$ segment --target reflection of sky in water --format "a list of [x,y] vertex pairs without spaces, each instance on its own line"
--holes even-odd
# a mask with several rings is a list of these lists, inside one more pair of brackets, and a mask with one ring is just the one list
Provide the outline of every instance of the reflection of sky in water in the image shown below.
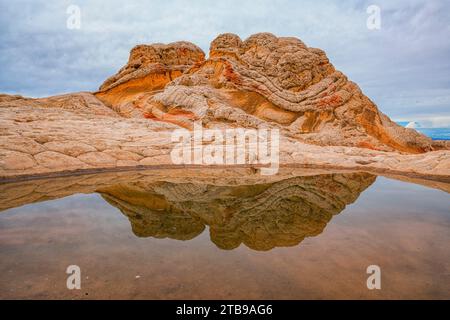
[[402,182],[395,180],[387,179],[383,177],[378,177],[376,182],[372,186],[362,193],[356,202],[353,206],[360,206],[367,209],[363,212],[370,212],[372,208],[380,212],[402,216],[409,216],[413,213],[421,214],[424,213],[437,214],[443,218],[450,219],[450,198],[449,194],[439,190],[415,184]]

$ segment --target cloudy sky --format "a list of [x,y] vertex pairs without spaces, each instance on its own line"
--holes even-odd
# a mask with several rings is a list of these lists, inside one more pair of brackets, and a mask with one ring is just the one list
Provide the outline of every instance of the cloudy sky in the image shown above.
[[[236,33],[243,39],[256,32],[270,32],[280,36],[296,36],[310,46],[324,49],[333,64],[359,85],[362,89],[382,110],[395,120],[418,120],[434,126],[450,126],[450,1],[419,0],[321,1],[276,0],[198,1],[154,1],[82,0],[12,1],[0,0],[0,92],[37,97],[84,90],[95,91],[105,79],[126,63],[130,49],[136,44],[185,40],[195,43],[208,53],[209,44],[218,34],[226,32]],[[381,29],[369,30],[366,23],[369,16],[366,9],[373,4],[381,8]],[[77,5],[81,11],[81,29],[67,29],[67,7]]]

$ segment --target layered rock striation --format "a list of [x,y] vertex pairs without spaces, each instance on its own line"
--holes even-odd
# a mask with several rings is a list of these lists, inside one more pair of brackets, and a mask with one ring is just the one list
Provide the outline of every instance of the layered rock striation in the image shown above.
[[414,130],[399,126],[378,110],[375,104],[361,92],[360,88],[332,65],[322,50],[308,47],[297,38],[277,37],[268,33],[259,33],[243,41],[235,34],[222,34],[212,41],[208,59],[199,47],[187,42],[135,46],[132,50],[127,64],[103,83],[97,92],[85,92],[38,99],[0,95],[0,176],[7,177],[90,169],[118,168],[155,165],[172,165],[169,154],[173,144],[170,139],[171,132],[178,128],[192,129],[194,122],[201,123],[204,128],[278,128],[281,133],[280,164],[326,166],[396,173],[409,173],[448,178],[450,174],[449,142],[434,141]]
[[166,85],[174,79],[180,76],[194,65],[203,61],[205,56],[202,50],[193,44],[188,42],[177,42],[166,45],[162,44],[144,45],[138,45],[131,50],[128,63],[115,74],[106,80],[95,95],[107,105],[125,117],[142,117],[141,105],[144,103],[156,93],[164,89]]
[[[417,153],[444,148],[444,143],[436,143],[415,131],[398,126],[378,110],[375,104],[361,92],[360,88],[332,65],[322,50],[308,47],[301,41],[295,38],[277,37],[268,33],[255,34],[243,42],[236,34],[222,34],[211,43],[208,60],[199,49],[186,43],[166,45],[163,50],[174,51],[173,46],[179,46],[180,59],[174,59],[172,55],[160,55],[154,59],[155,52],[162,50],[160,45],[133,49],[128,64],[102,85],[97,96],[106,103],[111,103],[118,110],[125,110],[123,114],[149,117],[183,126],[190,127],[193,120],[200,120],[206,126],[212,127],[226,122],[230,125],[249,127],[272,126],[282,129],[285,134],[302,141],[322,145],[338,145],[353,146],[378,150]],[[139,89],[139,93],[130,99],[123,99],[122,90],[118,93],[114,92],[114,86],[124,87],[130,97],[129,86],[147,81],[150,76],[153,82]]]

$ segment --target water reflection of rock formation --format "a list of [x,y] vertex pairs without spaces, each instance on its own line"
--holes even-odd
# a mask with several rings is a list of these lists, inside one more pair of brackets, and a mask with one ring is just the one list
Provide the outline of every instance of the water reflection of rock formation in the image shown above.
[[316,236],[322,232],[332,216],[339,213],[349,204],[355,201],[362,192],[375,181],[376,177],[365,173],[350,173],[348,174],[331,174],[291,178],[276,182],[264,184],[235,186],[219,186],[203,184],[159,182],[155,183],[139,183],[121,184],[100,190],[103,197],[111,204],[117,207],[129,218],[134,233],[140,237],[170,238],[181,240],[189,240],[202,233],[208,224],[211,240],[221,249],[234,249],[242,243],[253,250],[269,250],[275,247],[293,246],[298,244],[306,237]]

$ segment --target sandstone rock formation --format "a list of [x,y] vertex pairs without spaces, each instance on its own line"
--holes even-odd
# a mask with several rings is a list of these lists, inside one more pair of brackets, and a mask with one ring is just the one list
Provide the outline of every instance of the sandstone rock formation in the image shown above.
[[204,54],[202,50],[193,44],[188,42],[177,42],[166,45],[162,44],[144,45],[139,45],[132,49],[130,55],[128,63],[115,75],[107,79],[96,94],[104,103],[120,113],[122,116],[129,117],[135,116],[142,117],[142,110],[139,110],[139,103],[150,98],[157,92],[164,89],[167,83],[180,76],[195,64],[204,61]]
[[[19,95],[10,95],[0,94],[0,107],[7,107],[14,111],[26,121],[28,115],[26,111],[21,108],[31,108],[32,110],[42,108],[60,109],[78,114],[85,114],[93,117],[98,116],[119,117],[119,115],[105,105],[91,93],[87,92],[82,92],[78,93],[75,93],[35,99],[23,97]],[[52,110],[57,113],[59,110]],[[69,117],[65,120],[71,120]]]
[[449,142],[433,141],[412,129],[400,127],[379,111],[357,86],[333,67],[323,51],[308,47],[298,39],[281,37],[266,33],[251,36],[244,41],[234,34],[222,34],[212,42],[208,59],[200,49],[188,42],[136,46],[131,52],[128,63],[109,79],[94,93],[85,92],[38,99],[0,95],[0,178],[81,170],[133,168],[137,166],[172,165],[169,153],[173,146],[169,136],[176,127],[192,128],[193,121],[199,121],[206,128],[242,127],[247,128],[279,128],[281,135],[280,161],[282,165],[326,166],[378,172],[403,173],[448,179],[450,175],[450,159]]
[[[218,36],[211,44],[209,58],[202,61],[204,55],[194,45],[174,44],[162,47],[157,45],[132,50],[128,64],[104,83],[96,95],[106,103],[112,103],[113,107],[127,115],[146,116],[186,126],[194,119],[200,119],[207,126],[219,125],[225,121],[237,126],[256,127],[263,125],[275,126],[284,130],[286,134],[300,140],[321,145],[343,145],[389,151],[422,152],[442,148],[441,143],[434,143],[428,138],[416,132],[397,125],[386,116],[364,95],[356,84],[348,80],[342,72],[336,70],[322,50],[308,47],[296,38],[280,38],[268,33],[255,34],[243,42],[236,34],[225,34]],[[174,46],[179,46],[178,51],[184,50],[176,60],[169,54],[161,54],[154,58],[155,52],[173,51]],[[122,89],[117,93],[110,88],[118,83]],[[134,92],[136,82],[147,84],[141,86]],[[181,69],[183,63],[184,72],[170,72]],[[150,76],[152,84],[146,83]],[[122,96],[126,90],[127,100]]]

